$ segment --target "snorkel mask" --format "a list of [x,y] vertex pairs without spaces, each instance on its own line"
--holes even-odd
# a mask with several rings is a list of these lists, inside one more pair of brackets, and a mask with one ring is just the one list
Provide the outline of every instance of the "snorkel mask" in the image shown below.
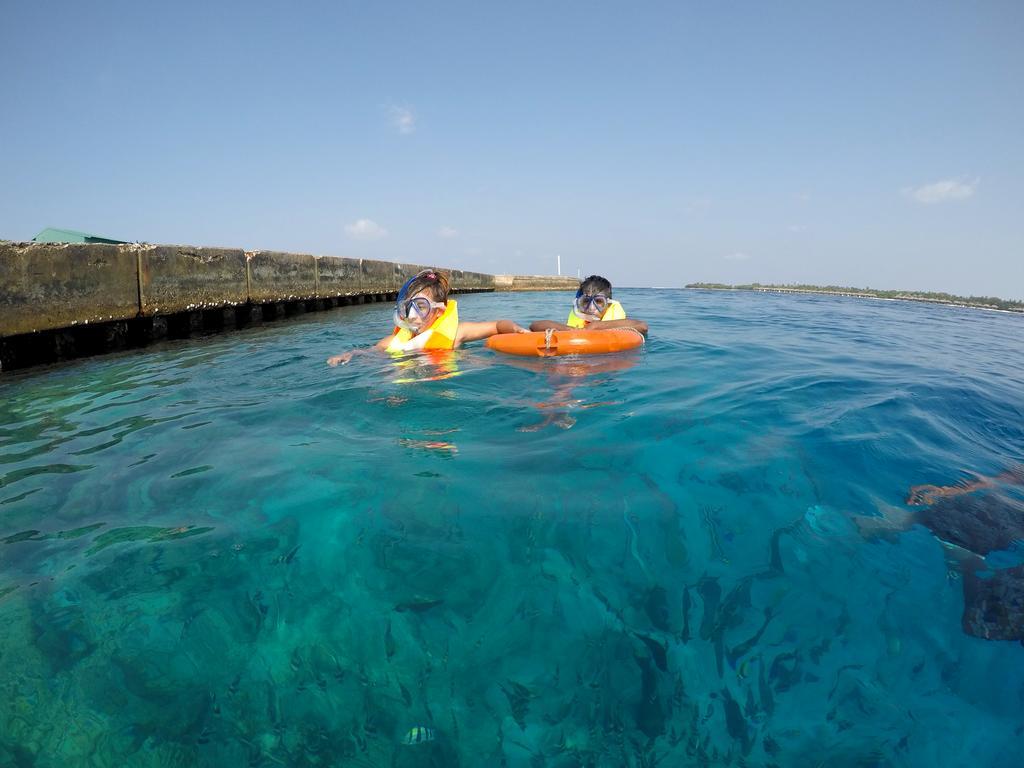
[[411,298],[407,297],[409,285],[417,278],[414,277],[407,281],[400,290],[396,302],[396,309],[394,313],[394,325],[415,333],[421,330],[431,313],[435,309],[444,309],[447,304],[434,302],[424,296],[418,296]]
[[577,294],[574,301],[574,310],[577,316],[591,318],[599,320],[607,309],[611,302],[610,298],[601,293],[590,295],[583,294],[581,289]]

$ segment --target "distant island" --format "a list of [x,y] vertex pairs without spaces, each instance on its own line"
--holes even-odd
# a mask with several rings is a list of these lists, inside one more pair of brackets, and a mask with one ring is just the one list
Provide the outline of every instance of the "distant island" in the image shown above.
[[974,296],[967,297],[938,292],[883,290],[868,288],[856,288],[837,286],[821,286],[802,284],[787,284],[783,285],[754,283],[733,285],[718,283],[697,282],[685,285],[686,288],[716,290],[738,290],[783,293],[804,293],[925,302],[952,306],[977,308],[1024,313],[1024,301],[1007,300],[994,297]]

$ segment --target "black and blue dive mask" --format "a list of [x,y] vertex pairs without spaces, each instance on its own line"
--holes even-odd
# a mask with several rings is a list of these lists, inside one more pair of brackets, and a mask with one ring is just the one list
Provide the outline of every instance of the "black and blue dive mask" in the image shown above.
[[574,302],[574,309],[577,315],[585,315],[593,317],[601,317],[607,309],[611,302],[610,298],[601,293],[591,295],[583,294],[578,292]]

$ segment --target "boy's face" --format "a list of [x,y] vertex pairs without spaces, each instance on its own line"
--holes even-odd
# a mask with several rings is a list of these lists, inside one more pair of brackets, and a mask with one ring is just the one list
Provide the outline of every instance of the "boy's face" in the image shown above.
[[577,296],[574,303],[574,308],[577,315],[600,318],[608,308],[610,300],[604,293],[598,292],[589,292],[585,293],[581,292]]

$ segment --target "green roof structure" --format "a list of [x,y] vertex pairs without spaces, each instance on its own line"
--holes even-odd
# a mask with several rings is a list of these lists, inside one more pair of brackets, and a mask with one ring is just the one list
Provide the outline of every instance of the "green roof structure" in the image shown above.
[[68,229],[46,228],[33,238],[33,242],[48,243],[96,243],[119,244],[127,243],[128,241],[113,239]]

